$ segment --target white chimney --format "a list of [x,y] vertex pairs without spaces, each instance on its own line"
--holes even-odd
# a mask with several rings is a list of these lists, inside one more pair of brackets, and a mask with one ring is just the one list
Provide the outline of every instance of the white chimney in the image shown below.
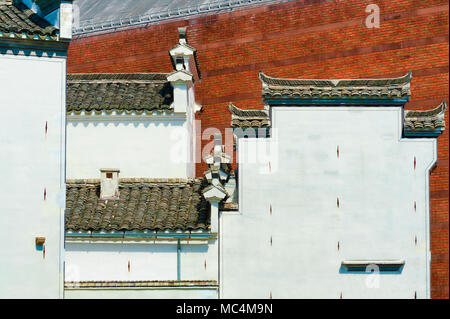
[[187,44],[186,32],[186,28],[178,28],[179,40],[178,44],[173,47],[169,52],[172,58],[174,66],[176,71],[185,70],[191,72],[190,67],[190,60],[194,55],[195,49]]
[[[62,0],[60,4],[59,16],[59,20],[60,26],[59,25],[60,33],[60,38],[63,39],[71,39],[72,37],[72,25],[74,17],[73,12],[73,7],[72,0]],[[75,19],[80,19],[76,15]]]
[[119,199],[119,177],[120,169],[114,169],[106,168],[104,169],[100,169],[101,175],[101,183],[100,198],[104,200],[110,200]]

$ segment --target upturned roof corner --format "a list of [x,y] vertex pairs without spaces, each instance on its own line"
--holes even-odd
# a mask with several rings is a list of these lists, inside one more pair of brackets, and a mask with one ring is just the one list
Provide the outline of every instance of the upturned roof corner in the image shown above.
[[447,108],[447,104],[444,100],[442,103],[435,108],[431,110],[420,111],[414,110],[409,110],[405,111],[404,120],[404,137],[436,137],[440,135],[445,129],[445,113]]
[[237,107],[230,102],[228,109],[231,114],[231,128],[269,128],[271,124],[270,122],[269,115],[268,111],[264,110],[244,109],[241,109]]

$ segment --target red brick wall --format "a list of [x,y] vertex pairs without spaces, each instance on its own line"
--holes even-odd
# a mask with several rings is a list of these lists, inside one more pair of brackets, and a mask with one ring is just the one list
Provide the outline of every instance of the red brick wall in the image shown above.
[[[411,86],[412,97],[406,109],[428,109],[436,106],[444,99],[448,104],[449,76],[449,6],[447,0],[353,0],[343,1],[305,0],[246,9],[131,29],[107,34],[75,38],[69,48],[68,69],[71,73],[88,72],[168,72],[172,70],[167,50],[177,42],[177,27],[188,26],[188,42],[197,49],[202,78],[196,85],[196,99],[204,108],[198,116],[203,128],[211,126],[222,129],[229,126],[230,116],[227,107],[230,101],[242,108],[262,108],[261,87],[257,74],[260,69],[270,76],[298,78],[336,78],[389,77],[400,76],[411,70],[414,74]],[[446,118],[447,130],[438,138],[438,164],[430,177],[431,217],[431,298],[449,298],[449,148],[448,109]],[[373,3],[380,7],[380,29],[368,29],[364,22],[367,14],[364,7]],[[198,176],[207,168],[204,164],[198,164]]]

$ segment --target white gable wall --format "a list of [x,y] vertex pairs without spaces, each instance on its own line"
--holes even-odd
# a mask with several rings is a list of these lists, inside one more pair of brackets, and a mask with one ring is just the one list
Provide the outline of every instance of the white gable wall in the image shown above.
[[[66,62],[65,57],[45,57],[10,55],[0,55],[0,109],[3,121],[0,127],[1,160],[0,173],[1,178],[0,189],[0,224],[5,231],[0,232],[2,247],[0,274],[0,298],[62,298],[63,279],[62,275],[64,204],[65,193],[64,174],[65,148],[65,74]],[[45,253],[36,246],[34,239],[38,237],[45,237]],[[47,122],[47,134],[44,133]]]
[[[278,164],[271,162],[271,174],[261,173],[261,169],[267,170],[267,164],[246,164],[241,161],[255,139],[239,139],[239,214],[222,212],[221,223],[221,298],[341,298],[372,298],[415,298],[429,298],[429,234],[428,181],[429,171],[436,159],[436,141],[432,139],[401,139],[402,111],[400,107],[272,107],[273,137],[265,141],[278,144]],[[372,275],[340,273],[341,262],[345,260],[384,260],[402,259],[406,262],[401,274],[381,274],[377,277]],[[339,159],[336,153],[339,145]]]

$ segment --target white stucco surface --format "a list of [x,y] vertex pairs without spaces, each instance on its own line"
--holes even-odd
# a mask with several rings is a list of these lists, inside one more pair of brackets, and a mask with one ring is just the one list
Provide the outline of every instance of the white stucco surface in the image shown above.
[[66,289],[64,293],[64,298],[67,299],[217,299],[217,289],[213,288],[206,289],[204,288],[172,288],[154,289],[144,288],[142,289]]
[[[278,144],[278,163],[271,162],[270,174],[265,164],[249,164],[241,161],[255,139],[239,139],[239,214],[223,212],[221,218],[221,298],[341,298],[415,298],[429,298],[429,233],[428,180],[429,170],[436,159],[436,141],[432,139],[401,139],[401,107],[272,107],[273,136],[265,142]],[[345,260],[386,260],[403,259],[406,263],[401,273],[376,275],[340,273],[341,262]]]
[[[1,148],[0,169],[1,182],[0,187],[0,224],[3,230],[0,234],[0,240],[2,247],[0,270],[0,298],[61,298],[63,283],[62,276],[63,214],[65,191],[64,179],[65,131],[65,59],[27,56],[0,55],[0,110],[2,114],[2,123],[0,127],[0,144]],[[37,236],[45,238],[45,254],[34,244]],[[47,123],[47,134],[44,132]]]
[[[149,242],[129,242],[123,243],[119,241],[113,242],[65,242],[66,281],[120,281],[177,280],[178,265],[176,240],[171,243]],[[210,240],[209,242],[181,244],[180,257],[180,280],[217,280],[217,270],[218,258],[216,240]],[[128,271],[128,261],[131,265]]]
[[88,115],[82,120],[73,120],[69,115],[67,127],[67,179],[100,178],[99,168],[120,168],[120,177],[153,178],[187,178],[193,172],[188,169],[192,164],[188,165],[188,156],[190,142],[185,120],[163,120],[154,115],[155,120],[144,118],[132,120],[122,118],[118,116],[113,116],[108,120],[90,120]]

